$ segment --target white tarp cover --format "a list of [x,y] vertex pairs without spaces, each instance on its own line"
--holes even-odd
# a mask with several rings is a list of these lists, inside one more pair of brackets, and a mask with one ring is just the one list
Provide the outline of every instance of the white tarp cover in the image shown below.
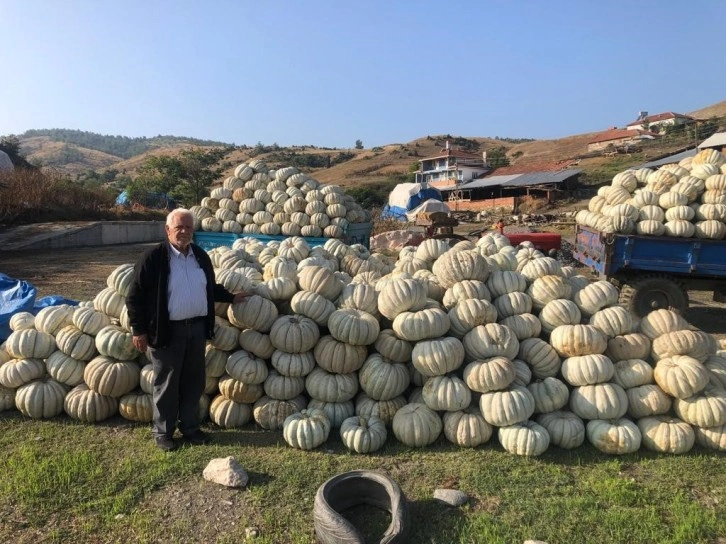
[[429,199],[424,202],[419,206],[411,211],[406,213],[406,216],[409,221],[414,221],[419,213],[426,212],[440,212],[449,213],[450,211],[449,207],[444,202],[433,199]]
[[0,172],[5,171],[10,171],[14,169],[13,164],[6,152],[0,150]]
[[410,197],[420,192],[423,184],[417,183],[400,183],[393,189],[389,195],[388,204],[395,207],[406,208],[408,202]]

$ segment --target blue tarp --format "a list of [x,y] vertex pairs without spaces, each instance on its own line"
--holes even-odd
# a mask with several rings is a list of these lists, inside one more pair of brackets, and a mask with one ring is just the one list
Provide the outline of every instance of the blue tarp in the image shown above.
[[389,196],[388,202],[383,208],[381,218],[391,218],[403,221],[407,220],[406,213],[416,209],[425,202],[432,199],[438,201],[442,201],[441,193],[438,189],[419,183],[401,183],[395,187]]
[[[145,206],[155,208],[160,208],[172,210],[176,207],[176,201],[167,194],[161,193],[147,192],[142,202],[138,202]],[[123,191],[118,196],[115,202],[115,206],[130,206],[132,203],[129,198],[127,192]]]
[[36,300],[37,290],[33,285],[25,281],[14,279],[0,272],[0,343],[4,342],[12,332],[9,327],[9,322],[14,313],[29,312],[35,315],[44,307],[64,304],[77,305],[78,302],[56,295],[47,296]]

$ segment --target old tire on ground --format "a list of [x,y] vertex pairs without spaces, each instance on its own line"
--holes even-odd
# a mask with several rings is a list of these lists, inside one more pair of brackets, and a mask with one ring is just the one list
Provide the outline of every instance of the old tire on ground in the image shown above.
[[682,285],[676,280],[667,276],[647,276],[633,280],[628,280],[621,286],[620,295],[620,304],[624,306],[637,316],[642,317],[657,309],[668,309],[684,315],[688,308],[689,304],[688,294]]
[[383,474],[375,471],[359,470],[340,474],[331,478],[321,485],[316,494],[314,505],[314,525],[317,538],[323,544],[364,544],[365,540],[361,534],[341,513],[350,508],[364,504],[370,505],[389,512],[392,519],[386,531],[377,542],[381,544],[399,544],[407,541],[408,525],[408,509],[407,502],[398,484]]

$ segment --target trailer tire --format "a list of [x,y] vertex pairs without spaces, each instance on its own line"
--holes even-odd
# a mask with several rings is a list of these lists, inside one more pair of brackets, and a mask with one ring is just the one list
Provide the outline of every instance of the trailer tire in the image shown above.
[[657,276],[653,275],[631,280],[625,280],[621,287],[619,303],[624,306],[640,319],[652,311],[659,309],[667,309],[683,315],[688,311],[689,303],[688,293],[680,282],[673,278],[666,276]]
[[316,536],[321,544],[364,544],[365,540],[361,534],[341,513],[350,508],[364,503],[389,512],[391,516],[391,522],[386,531],[376,542],[383,544],[400,544],[407,541],[408,531],[408,507],[406,499],[398,484],[382,473],[366,470],[358,470],[340,474],[331,478],[321,485],[316,494],[314,505],[314,523]]

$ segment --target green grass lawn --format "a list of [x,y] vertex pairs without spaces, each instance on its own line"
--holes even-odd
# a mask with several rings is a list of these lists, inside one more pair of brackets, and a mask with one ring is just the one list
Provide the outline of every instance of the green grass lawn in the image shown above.
[[[279,432],[259,431],[252,425],[242,430],[212,430],[215,444],[163,453],[153,446],[148,425],[131,425],[118,417],[97,426],[74,422],[64,416],[48,421],[30,421],[14,411],[0,414],[0,542],[16,543],[33,542],[245,542],[245,528],[258,527],[260,534],[255,543],[314,543],[313,502],[317,488],[329,477],[352,469],[378,469],[397,481],[410,501],[411,543],[515,543],[534,538],[553,543],[725,543],[726,526],[726,456],[698,449],[679,457],[644,452],[621,457],[606,456],[588,445],[572,452],[552,448],[538,459],[519,458],[504,452],[495,440],[475,450],[458,449],[441,439],[431,448],[416,450],[403,447],[390,435],[386,448],[369,457],[348,453],[334,431],[326,445],[310,453],[287,448]],[[234,456],[251,476],[247,490],[229,489],[204,481],[201,472],[211,458]],[[387,518],[365,507],[350,514],[368,535],[380,534],[387,526]],[[458,487],[472,498],[463,508],[450,508],[432,499],[435,487]]]

